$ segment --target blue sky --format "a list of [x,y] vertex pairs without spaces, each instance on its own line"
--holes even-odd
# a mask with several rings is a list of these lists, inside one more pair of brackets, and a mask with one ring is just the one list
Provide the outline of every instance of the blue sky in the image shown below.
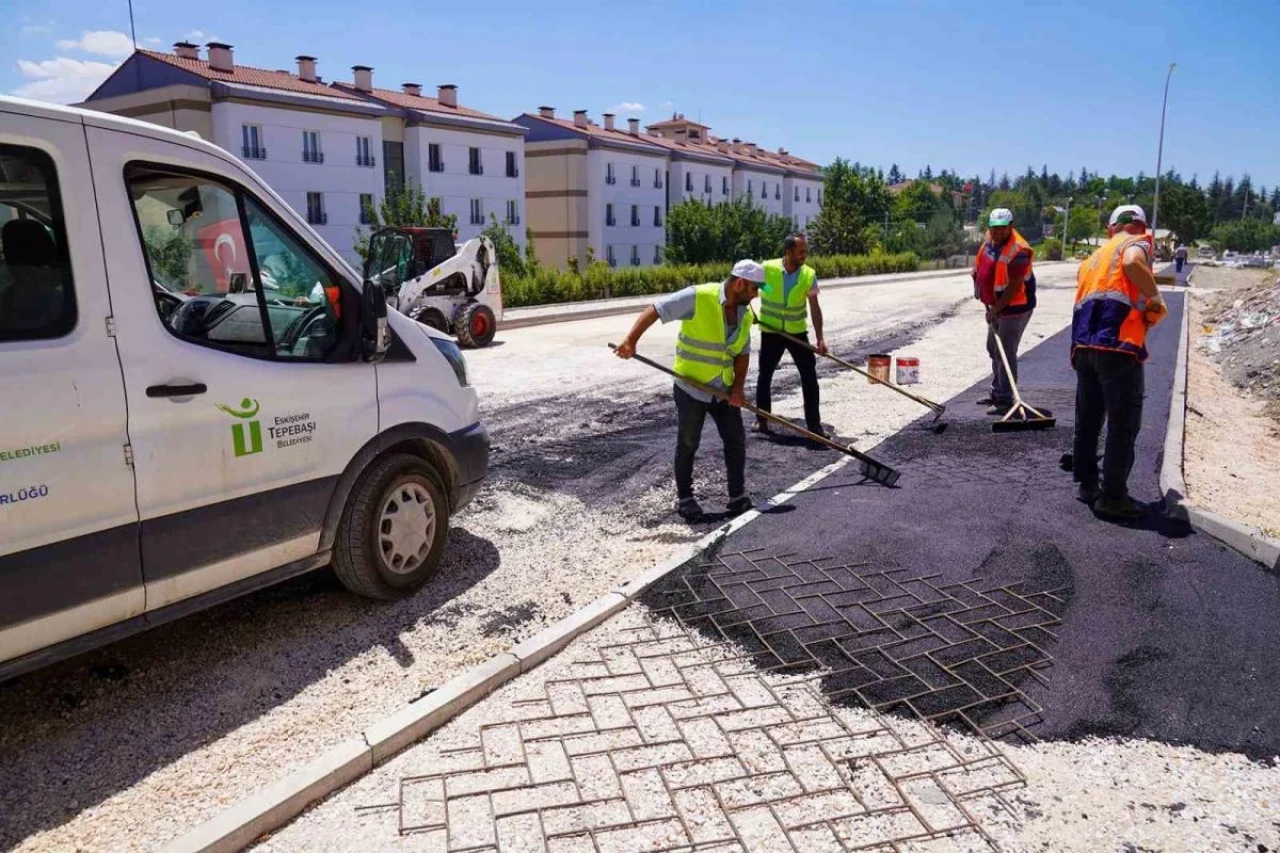
[[[715,131],[826,163],[837,156],[914,173],[925,164],[984,175],[1047,165],[1062,174],[1082,168],[1125,175],[1155,172],[1161,94],[1168,62],[1178,62],[1170,92],[1164,163],[1187,175],[1251,173],[1257,186],[1280,184],[1280,4],[1274,0],[1238,0],[1232,4],[1171,0],[1143,5],[1093,2],[971,4],[926,0],[876,4],[819,0],[793,5],[755,0],[615,4],[577,0],[542,2],[427,3],[411,0],[353,3],[334,0],[227,0],[194,6],[162,0],[133,0],[139,44],[166,49],[181,37],[231,42],[238,62],[268,68],[293,68],[297,53],[314,54],[325,79],[349,79],[351,64],[372,64],[377,85],[456,83],[461,103],[508,118],[548,103],[564,113],[584,107],[595,117],[610,108],[648,123],[678,111],[701,119]],[[127,0],[30,0],[6,15],[0,44],[0,91],[67,102],[87,93],[129,51]]]

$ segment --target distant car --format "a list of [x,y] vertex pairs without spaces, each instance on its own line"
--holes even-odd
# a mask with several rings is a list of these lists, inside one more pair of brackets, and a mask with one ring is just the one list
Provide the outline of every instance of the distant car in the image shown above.
[[1211,258],[1215,257],[1215,251],[1210,247],[1201,246],[1197,250],[1197,256],[1200,258]]

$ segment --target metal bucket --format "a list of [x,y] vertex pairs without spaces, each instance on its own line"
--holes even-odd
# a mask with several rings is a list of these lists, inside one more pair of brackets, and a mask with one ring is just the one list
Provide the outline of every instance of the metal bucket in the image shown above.
[[873,378],[868,379],[869,384],[876,384],[877,379],[884,383],[890,383],[890,372],[892,361],[892,357],[888,354],[873,354],[868,356],[867,371]]
[[919,384],[920,363],[918,357],[904,356],[899,356],[896,361],[896,383],[900,385]]

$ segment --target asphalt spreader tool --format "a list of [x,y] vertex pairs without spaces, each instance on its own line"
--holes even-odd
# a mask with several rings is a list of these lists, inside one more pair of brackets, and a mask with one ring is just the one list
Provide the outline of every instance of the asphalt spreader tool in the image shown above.
[[992,429],[995,433],[1045,429],[1055,427],[1056,419],[1049,414],[1042,412],[1027,404],[1022,398],[1012,373],[1002,341],[992,325],[992,333],[1004,367],[1014,399],[1014,403],[1001,419],[992,423]]
[[948,427],[947,422],[938,423],[947,409],[944,405],[907,391],[829,352],[823,353],[815,346],[786,332],[764,324],[755,315],[755,322],[762,330],[782,337],[817,354],[828,358],[836,363],[865,377],[877,384],[881,384],[926,407],[934,412],[933,422],[927,428],[939,435]]
[[[855,449],[850,445],[843,445],[801,427],[787,419],[777,416],[744,402],[742,407],[760,417],[796,432],[816,442],[857,459],[860,464],[859,470],[862,475],[875,482],[888,487],[895,485],[901,475],[900,471],[892,468]],[[632,354],[632,359],[667,374],[727,403],[729,399],[728,393],[680,375],[674,371],[638,354]],[[617,350],[616,345],[609,343],[610,350]]]

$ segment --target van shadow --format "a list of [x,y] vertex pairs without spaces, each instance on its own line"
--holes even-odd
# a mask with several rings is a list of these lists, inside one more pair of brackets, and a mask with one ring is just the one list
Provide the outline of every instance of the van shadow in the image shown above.
[[396,602],[373,602],[345,592],[329,569],[311,573],[146,632],[102,649],[24,676],[0,687],[0,752],[7,757],[0,793],[0,849],[10,849],[36,833],[56,829],[76,816],[280,707],[352,660],[381,647],[405,670],[407,686],[417,660],[400,636],[425,620],[457,618],[447,604],[499,568],[501,556],[494,544],[461,528],[452,528],[439,574],[416,594]]

